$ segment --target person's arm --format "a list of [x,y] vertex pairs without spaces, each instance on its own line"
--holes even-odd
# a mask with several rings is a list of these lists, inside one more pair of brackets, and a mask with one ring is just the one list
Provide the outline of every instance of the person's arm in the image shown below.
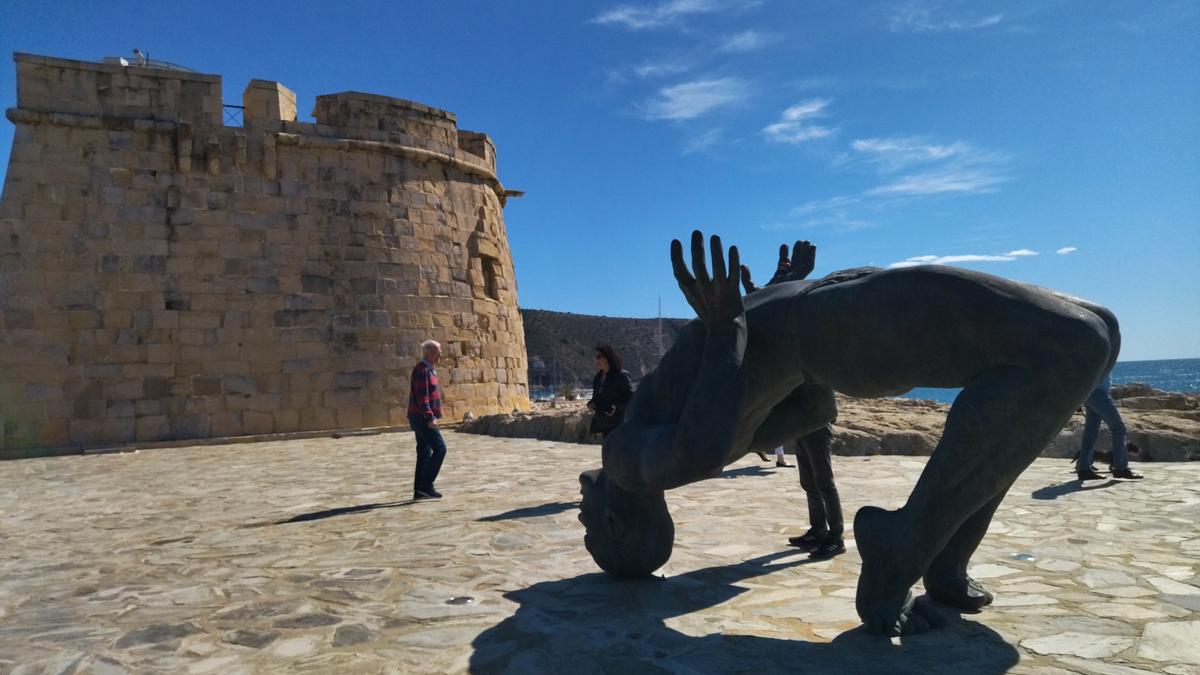
[[697,231],[692,234],[692,273],[687,270],[680,241],[672,241],[671,255],[675,276],[682,292],[704,325],[705,334],[695,380],[689,390],[679,419],[656,424],[649,420],[633,420],[617,428],[603,444],[604,471],[620,486],[628,491],[644,493],[664,490],[718,475],[726,462],[738,429],[737,413],[743,392],[743,384],[740,373],[746,342],[746,319],[738,282],[740,264],[736,247],[730,247],[727,269],[720,238],[711,237],[712,276],[706,268],[703,235]]
[[611,376],[613,389],[612,394],[607,401],[606,414],[610,416],[615,415],[621,409],[627,406],[632,397],[633,391],[631,375],[627,371],[621,370],[615,376]]
[[416,384],[418,402],[422,407],[422,414],[426,421],[432,426],[436,426],[436,419],[434,416],[431,404],[432,398],[432,372],[430,368],[424,366],[420,371]]

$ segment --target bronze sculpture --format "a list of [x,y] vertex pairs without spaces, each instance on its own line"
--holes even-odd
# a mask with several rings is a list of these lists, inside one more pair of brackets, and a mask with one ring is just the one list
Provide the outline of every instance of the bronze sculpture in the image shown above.
[[966,574],[967,565],[1011,483],[1038,455],[1116,358],[1121,340],[1115,316],[1102,307],[1048,290],[968,270],[934,265],[885,270],[866,268],[836,273],[814,282],[784,280],[743,297],[739,288],[740,260],[735,246],[726,255],[718,236],[710,240],[712,272],[707,269],[703,235],[693,232],[689,272],[679,240],[671,243],[675,279],[699,318],[686,327],[655,370],[640,382],[624,422],[603,444],[603,469],[581,473],[581,520],[586,528],[585,544],[600,567],[617,576],[648,576],[669,558],[675,531],[664,500],[665,490],[716,476],[724,466],[751,451],[771,448],[817,428],[835,417],[834,391],[861,397],[890,396],[921,386],[963,388],[949,412],[943,435],[904,507],[893,512],[866,506],[854,518],[854,534],[863,562],[855,608],[869,632],[894,635],[926,631],[935,619],[912,601],[910,588],[920,578],[933,600],[972,611],[991,603],[991,593]]

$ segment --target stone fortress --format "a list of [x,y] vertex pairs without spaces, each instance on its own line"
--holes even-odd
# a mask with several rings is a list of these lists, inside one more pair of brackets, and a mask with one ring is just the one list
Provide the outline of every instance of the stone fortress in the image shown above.
[[496,176],[494,145],[487,134],[458,130],[454,114],[409,101],[353,92],[317,96],[312,123],[296,122],[296,96],[280,83],[253,79],[244,91],[243,126],[225,126],[219,75],[16,54],[18,107],[6,111],[16,131],[0,211],[0,458],[73,451],[117,444],[405,425],[409,374],[424,339],[440,340],[445,354],[441,367],[447,418],[528,408],[527,357],[502,209],[509,195]]

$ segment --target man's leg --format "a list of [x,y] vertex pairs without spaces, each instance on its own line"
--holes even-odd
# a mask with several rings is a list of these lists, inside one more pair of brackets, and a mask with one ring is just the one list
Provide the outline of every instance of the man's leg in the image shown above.
[[831,538],[841,539],[844,531],[844,525],[839,495],[834,480],[831,459],[832,429],[827,425],[801,438],[801,443],[805,447],[810,466],[812,481],[822,502],[825,524]]
[[428,426],[423,417],[409,417],[410,426],[414,433],[416,441],[416,460],[413,485],[414,493],[425,490],[428,486],[423,482],[431,458],[432,448],[427,436]]
[[435,427],[427,427],[427,437],[431,450],[431,454],[424,478],[427,490],[436,496],[435,483],[445,457],[447,449],[440,430]]
[[[1091,471],[1093,467],[1095,445],[1098,437],[1101,418],[1093,408],[1086,401],[1084,407],[1085,413],[1085,421],[1082,433],[1080,450],[1076,462],[1076,472],[1081,475]],[[1091,402],[1091,395],[1087,400]]]
[[[798,440],[796,457],[800,483],[806,497],[810,526],[808,534],[818,539],[822,538],[828,534],[827,517],[824,501],[818,489],[813,470],[813,460],[811,452],[803,440]],[[820,544],[817,540],[814,544]]]
[[[1112,471],[1119,471],[1128,469],[1128,453],[1126,448],[1127,430],[1119,411],[1108,390],[1098,389],[1090,394],[1086,402],[1089,418],[1095,415],[1097,428],[1101,419],[1108,427],[1110,432],[1112,444]],[[1093,438],[1092,447],[1096,440]]]

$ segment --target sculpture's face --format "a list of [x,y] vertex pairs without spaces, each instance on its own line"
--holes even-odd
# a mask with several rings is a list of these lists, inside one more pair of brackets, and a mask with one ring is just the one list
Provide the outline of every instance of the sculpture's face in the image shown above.
[[636,494],[625,491],[608,480],[603,470],[593,470],[581,473],[580,478],[582,499],[579,519],[586,529],[585,546],[597,564],[607,572],[620,577],[648,577],[670,557],[674,536],[674,527],[662,492],[649,495]]

